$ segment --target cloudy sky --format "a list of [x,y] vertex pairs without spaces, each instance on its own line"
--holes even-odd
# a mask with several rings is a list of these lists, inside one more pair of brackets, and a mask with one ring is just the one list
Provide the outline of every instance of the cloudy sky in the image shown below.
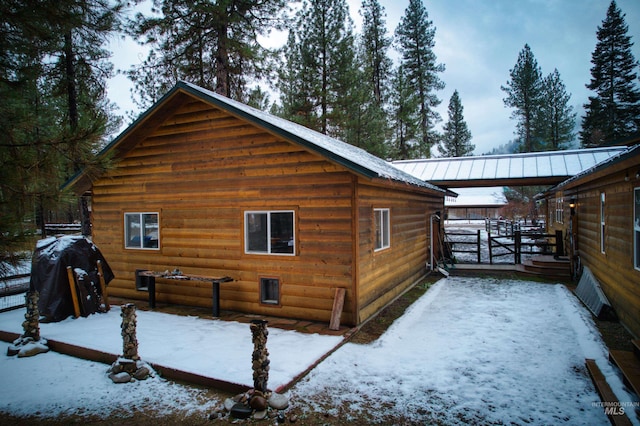
[[[447,87],[437,93],[442,102],[439,110],[443,119],[438,128],[446,121],[449,100],[454,90],[458,90],[463,104],[465,119],[473,136],[472,142],[476,145],[475,154],[481,154],[514,139],[515,122],[509,118],[512,111],[503,105],[504,92],[500,89],[510,78],[509,74],[525,44],[529,44],[544,76],[557,68],[571,98],[571,102],[580,117],[583,113],[582,106],[592,93],[584,87],[590,80],[591,57],[597,41],[596,32],[606,15],[611,0],[425,0],[426,9],[436,29],[435,50],[438,61],[446,66],[446,71],[440,76]],[[640,61],[640,0],[616,0],[617,4],[624,14],[634,46],[633,55]],[[114,53],[113,59],[118,69],[126,69],[140,61],[143,55],[140,48],[130,41],[117,40],[111,47]],[[130,82],[121,75],[109,83],[109,98],[120,107],[121,114],[131,111],[139,113],[130,99]],[[393,34],[408,4],[408,0],[379,0],[386,11],[389,34]],[[361,21],[358,11],[362,0],[348,0],[357,30]],[[282,38],[273,41],[276,45]]]

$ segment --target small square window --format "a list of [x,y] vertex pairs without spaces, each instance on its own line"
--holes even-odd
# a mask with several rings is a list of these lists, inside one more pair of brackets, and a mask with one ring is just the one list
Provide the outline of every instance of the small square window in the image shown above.
[[260,300],[262,304],[276,305],[280,305],[280,283],[278,278],[260,278]]
[[381,250],[390,247],[390,214],[389,209],[374,209],[374,221],[375,243],[375,250]]
[[125,248],[132,249],[159,249],[159,226],[158,213],[125,213],[124,217],[125,239]]

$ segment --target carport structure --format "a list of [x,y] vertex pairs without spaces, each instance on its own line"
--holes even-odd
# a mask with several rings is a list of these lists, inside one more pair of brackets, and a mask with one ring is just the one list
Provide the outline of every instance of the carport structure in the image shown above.
[[624,146],[557,151],[463,157],[405,160],[393,161],[394,166],[418,178],[443,188],[491,187],[496,186],[536,186],[555,185],[604,161],[626,150]]

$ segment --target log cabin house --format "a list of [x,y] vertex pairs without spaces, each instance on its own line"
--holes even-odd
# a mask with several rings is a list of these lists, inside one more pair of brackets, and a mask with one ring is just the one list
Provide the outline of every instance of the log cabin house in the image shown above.
[[[565,246],[574,265],[578,266],[577,259],[590,269],[621,321],[636,337],[640,336],[640,145],[635,145],[550,189],[543,194],[547,207],[547,222],[551,230],[562,230],[568,237]],[[640,142],[637,137],[633,142]]]
[[[92,240],[99,247],[116,276],[109,286],[111,296],[143,300],[149,296],[136,288],[136,270],[171,271],[177,268],[184,274],[230,277],[234,280],[220,285],[220,309],[239,312],[329,322],[337,288],[346,289],[341,323],[359,325],[427,274],[430,216],[443,210],[445,191],[408,174],[358,148],[185,82],[180,82],[113,141],[98,155],[111,157],[112,166],[98,177],[81,172],[66,184],[78,195],[91,195]],[[199,281],[160,280],[156,280],[156,297],[159,302],[204,307],[212,306],[211,286]]]

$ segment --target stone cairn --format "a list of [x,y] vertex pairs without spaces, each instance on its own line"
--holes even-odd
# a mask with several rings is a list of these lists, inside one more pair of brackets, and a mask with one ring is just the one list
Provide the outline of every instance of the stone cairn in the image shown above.
[[26,306],[27,310],[25,314],[25,320],[22,324],[24,333],[9,346],[7,350],[7,355],[10,356],[18,355],[18,357],[27,357],[36,355],[40,353],[48,352],[48,342],[40,336],[39,317],[40,316],[38,307],[39,295],[39,291],[27,292],[26,299]]
[[143,380],[149,377],[151,369],[146,363],[142,362],[138,354],[138,343],[136,335],[136,329],[137,323],[136,319],[135,304],[130,303],[121,306],[121,314],[122,320],[121,329],[121,333],[123,340],[123,354],[110,368],[108,372],[111,379],[114,383],[126,383],[131,381],[132,379]]
[[[252,320],[250,326],[254,348],[252,355],[252,363],[254,388],[224,401],[224,407],[217,410],[209,417],[213,419],[228,414],[232,417],[238,419],[246,419],[251,417],[255,420],[260,420],[270,417],[275,417],[281,423],[285,418],[283,410],[288,407],[289,402],[286,396],[273,392],[268,391],[267,383],[270,362],[268,357],[269,353],[266,346],[268,333],[267,325],[269,321],[261,320]],[[290,418],[291,423],[296,419]]]

